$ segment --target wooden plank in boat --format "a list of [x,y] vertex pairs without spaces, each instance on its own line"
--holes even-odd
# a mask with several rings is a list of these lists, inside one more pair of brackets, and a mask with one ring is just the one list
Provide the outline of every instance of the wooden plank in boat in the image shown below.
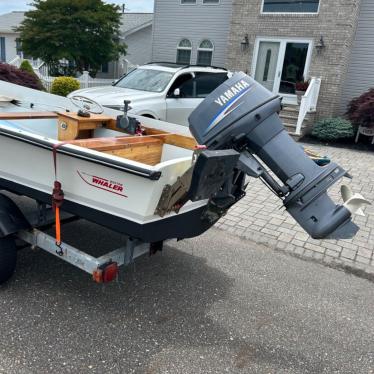
[[165,132],[152,128],[146,128],[146,135],[156,135],[163,139],[164,143],[177,146],[179,147],[193,150],[197,145],[197,143],[195,139],[191,137],[181,135],[177,134],[171,134],[167,132]]
[[103,123],[108,122],[113,120],[113,117],[107,115],[99,114],[94,114],[90,113],[90,117],[84,117],[80,116],[75,112],[58,112],[58,115],[64,117],[77,121],[81,123],[90,122],[99,122]]
[[121,149],[109,150],[103,152],[105,153],[128,159],[139,162],[149,165],[155,165],[159,163],[161,159],[162,153],[162,142],[155,139],[153,139],[157,141],[149,142],[145,144],[130,144],[124,147],[123,145]]
[[145,137],[139,136],[137,137],[129,137],[107,138],[96,138],[76,140],[68,143],[70,144],[99,151],[103,151],[121,149],[132,147],[146,146],[148,145],[157,144],[162,145],[162,140],[157,138],[151,137]]
[[6,113],[0,113],[0,119],[7,120],[14,120],[33,119],[46,119],[57,118],[58,114],[54,112],[14,112],[10,113],[4,112]]
[[[147,126],[142,125],[145,129],[145,135],[160,135],[160,139],[162,139],[167,144],[174,145],[179,147],[193,150],[197,144],[196,140],[192,137],[176,134],[172,134],[168,132],[152,128],[148,128]],[[116,128],[116,120],[112,119],[112,121],[110,121],[106,124],[106,128],[116,131],[123,132],[126,131]]]

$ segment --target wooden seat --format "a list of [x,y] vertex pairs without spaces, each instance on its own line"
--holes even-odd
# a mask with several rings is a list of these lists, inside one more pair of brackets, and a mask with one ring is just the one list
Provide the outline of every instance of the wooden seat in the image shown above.
[[98,114],[90,114],[90,117],[86,117],[78,116],[77,113],[69,112],[59,112],[58,115],[58,140],[62,141],[66,141],[78,139],[83,138],[91,138],[93,135],[93,130],[105,126],[115,120],[111,117],[106,115]]

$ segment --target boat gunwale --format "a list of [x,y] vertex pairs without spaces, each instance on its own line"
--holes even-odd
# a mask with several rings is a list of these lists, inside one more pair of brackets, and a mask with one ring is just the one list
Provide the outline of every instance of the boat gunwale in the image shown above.
[[[125,163],[126,158],[120,161],[110,158],[110,163],[107,157],[96,154],[82,150],[78,149],[81,147],[65,147],[65,145],[69,145],[69,143],[61,144],[56,150],[56,152],[62,154],[87,161],[99,164],[110,168],[119,170],[155,181],[160,179],[162,173],[160,171],[144,168],[134,165]],[[59,144],[59,142],[54,143],[45,139],[41,139],[22,131],[9,128],[5,125],[0,125],[0,136],[3,136],[17,140],[49,150],[53,153],[54,144]]]

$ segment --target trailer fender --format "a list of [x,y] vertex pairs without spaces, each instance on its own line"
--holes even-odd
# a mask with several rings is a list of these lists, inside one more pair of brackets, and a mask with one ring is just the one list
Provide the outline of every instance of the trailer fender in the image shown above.
[[0,238],[6,237],[19,231],[31,228],[30,224],[16,204],[8,197],[0,193]]

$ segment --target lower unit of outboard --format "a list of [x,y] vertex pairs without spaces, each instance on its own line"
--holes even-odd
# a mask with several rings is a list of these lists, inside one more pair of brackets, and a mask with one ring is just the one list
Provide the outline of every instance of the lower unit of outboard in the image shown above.
[[[240,154],[235,175],[241,186],[234,182],[226,184],[237,190],[243,185],[243,178],[238,178],[238,173],[261,179],[275,194],[281,198],[286,209],[305,231],[314,238],[324,238],[328,237],[345,238],[351,237],[356,233],[358,228],[351,220],[351,215],[357,207],[353,208],[348,204],[336,205],[327,193],[327,189],[348,173],[334,162],[322,167],[318,165],[306,155],[303,149],[287,133],[278,115],[281,109],[281,98],[276,96],[244,73],[237,73],[207,97],[189,117],[190,130],[199,143],[204,145],[210,150],[232,149]],[[212,201],[219,199],[219,191]]]

